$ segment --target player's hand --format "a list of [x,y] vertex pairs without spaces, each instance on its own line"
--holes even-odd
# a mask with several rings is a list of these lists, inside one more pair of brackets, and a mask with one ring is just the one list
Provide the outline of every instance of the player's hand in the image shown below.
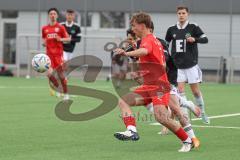
[[68,41],[63,41],[63,44],[70,44],[72,41],[72,36],[71,35],[69,36],[70,40]]
[[57,36],[56,39],[58,42],[61,42],[62,40],[60,36]]
[[188,37],[187,40],[187,42],[192,43],[194,43],[196,41],[194,37]]
[[115,54],[126,55],[126,53],[123,49],[119,48],[115,49],[114,52]]

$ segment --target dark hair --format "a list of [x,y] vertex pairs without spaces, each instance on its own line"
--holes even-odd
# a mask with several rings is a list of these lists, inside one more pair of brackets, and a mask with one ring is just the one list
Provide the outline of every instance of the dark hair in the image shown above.
[[180,10],[187,10],[185,11],[189,12],[189,10],[187,6],[178,6],[177,8],[177,12]]
[[145,24],[146,27],[149,28],[151,27],[151,20],[152,22],[150,15],[146,13],[142,12],[138,13],[132,16],[130,23],[131,21],[131,25],[134,21],[135,22],[139,24]]
[[135,37],[135,33],[133,32],[131,28],[126,31],[127,36],[129,34],[133,37]]
[[151,28],[153,33],[154,30],[154,24],[152,20],[151,23],[150,30]]
[[55,11],[59,16],[59,12],[57,8],[51,8],[48,10],[48,15],[51,11]]
[[66,12],[69,13],[74,13],[76,12],[72,9],[67,9]]

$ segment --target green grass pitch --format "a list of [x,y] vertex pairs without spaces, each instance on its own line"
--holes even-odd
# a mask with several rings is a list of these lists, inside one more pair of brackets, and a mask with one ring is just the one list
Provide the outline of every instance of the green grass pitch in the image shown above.
[[[240,153],[240,116],[217,118],[211,120],[210,126],[235,127],[235,129],[221,128],[194,128],[197,135],[201,141],[201,148],[188,153],[178,153],[177,151],[181,146],[179,140],[172,134],[165,136],[161,136],[156,133],[160,131],[160,126],[153,126],[148,124],[155,122],[149,119],[145,119],[144,114],[149,114],[144,107],[140,107],[134,108],[135,113],[141,113],[137,123],[140,136],[140,140],[136,142],[123,142],[116,140],[113,136],[114,132],[125,130],[124,126],[119,116],[119,110],[116,108],[111,112],[101,117],[89,121],[81,122],[68,122],[58,119],[54,113],[55,105],[59,102],[58,98],[49,96],[49,92],[47,80],[42,78],[27,79],[19,78],[0,78],[0,159],[5,160],[97,160],[101,159],[106,160],[125,160],[129,159],[134,160],[212,160],[239,159]],[[240,85],[203,84],[202,89],[208,114],[212,116],[240,113]],[[74,102],[71,108],[72,113],[76,113],[88,111],[96,107],[101,101],[96,99],[78,96],[72,98]],[[90,84],[84,83],[76,79],[72,79],[70,83],[81,86],[87,86],[116,94],[110,82],[100,81]],[[204,126],[201,121],[193,121],[193,125],[199,125]],[[193,99],[188,88],[188,98]]]

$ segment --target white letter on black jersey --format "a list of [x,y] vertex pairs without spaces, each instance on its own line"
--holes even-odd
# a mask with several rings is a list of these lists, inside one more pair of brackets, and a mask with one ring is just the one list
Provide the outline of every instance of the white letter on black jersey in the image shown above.
[[176,40],[176,52],[185,52],[186,50],[186,40]]

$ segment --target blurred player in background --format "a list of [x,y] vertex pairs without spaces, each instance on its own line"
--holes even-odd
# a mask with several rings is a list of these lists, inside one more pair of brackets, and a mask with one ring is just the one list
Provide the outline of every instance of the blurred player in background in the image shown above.
[[200,89],[199,85],[202,81],[202,74],[201,70],[198,65],[198,43],[208,43],[208,39],[206,36],[197,24],[191,23],[188,21],[189,11],[187,7],[183,6],[179,6],[177,9],[178,23],[168,28],[165,39],[168,43],[172,42],[171,54],[178,69],[177,77],[178,87],[180,94],[183,98],[186,98],[185,93],[185,83],[189,84],[196,101],[196,104],[200,107],[201,111],[201,116],[204,123],[209,124],[210,121],[205,111],[204,101]]
[[[57,9],[55,8],[51,8],[48,10],[49,24],[47,25],[42,27],[42,33],[43,45],[46,46],[46,52],[49,57],[51,61],[51,67],[48,72],[48,77],[55,87],[60,87],[57,78],[52,75],[53,70],[56,70],[58,74],[63,92],[64,94],[64,100],[68,100],[69,99],[69,95],[67,93],[67,82],[65,77],[63,73],[63,67],[61,66],[63,63],[63,43],[69,42],[70,38],[67,32],[64,27],[57,22],[58,15],[59,13]],[[54,91],[51,91],[51,95],[52,93]]]
[[63,22],[61,23],[65,28],[71,39],[71,41],[66,43],[63,43],[64,51],[63,55],[64,61],[68,61],[69,60],[73,57],[73,53],[75,48],[76,43],[79,43],[81,40],[81,35],[80,37],[81,30],[80,26],[74,22],[75,16],[75,11],[71,9],[68,9],[66,12],[66,22]]
[[[125,80],[128,67],[128,57],[126,56],[121,55],[117,54],[114,54],[114,52],[111,53],[112,65],[112,72],[111,77],[117,82],[116,84],[116,88],[120,88],[123,81]],[[125,44],[125,46],[123,46],[123,49],[127,49],[125,48],[128,47],[128,44]],[[127,31],[127,37],[128,35],[129,36],[128,33]],[[128,41],[129,37],[127,39]]]
[[128,58],[126,56],[118,55],[113,53],[111,54],[112,56],[112,78],[116,80],[117,82],[116,87],[119,88],[120,88],[123,81],[125,80],[128,67]]
[[[130,140],[134,141],[139,139],[139,136],[137,132],[135,119],[130,108],[130,107],[137,106],[146,105],[153,102],[154,110],[154,115],[156,120],[171,130],[183,143],[183,145],[179,152],[189,152],[192,147],[192,140],[187,134],[182,127],[169,117],[168,111],[166,107],[169,101],[169,93],[166,84],[170,85],[169,84],[166,73],[164,69],[162,74],[156,74],[159,72],[158,68],[153,68],[150,64],[148,68],[144,63],[151,64],[158,64],[158,66],[165,66],[165,62],[163,50],[162,46],[159,41],[154,37],[150,31],[151,23],[151,18],[148,14],[142,13],[138,13],[132,17],[131,21],[132,29],[136,35],[141,38],[140,48],[133,51],[127,52],[119,48],[115,50],[115,53],[127,56],[140,57],[140,62],[139,66],[149,74],[143,77],[143,85],[140,86],[133,92],[121,97],[119,101],[119,107],[122,113],[123,121],[126,126],[127,130],[124,132],[118,132],[113,135],[120,140]],[[152,90],[151,85],[158,88],[155,90]],[[161,89],[160,92],[158,89]],[[166,90],[167,92],[162,91]]]
[[[132,30],[131,28],[127,30],[127,40],[129,45],[127,50],[126,50],[127,52],[132,51],[138,48],[139,48],[141,40],[140,42],[140,40],[135,34]],[[129,63],[130,71],[132,72],[137,70],[138,66],[136,62],[138,62],[139,58],[140,57],[129,57]]]
[[[117,55],[112,52],[111,54],[112,64],[112,74],[107,76],[107,81],[111,80],[110,79],[110,78],[114,78],[118,81],[117,84],[116,88],[120,88],[122,81],[125,80],[128,68],[130,68],[131,71],[133,71],[136,66],[134,66],[135,62],[139,59],[136,57],[128,57],[120,55]],[[131,29],[128,29],[126,32],[127,38],[124,44],[123,49],[127,51],[133,51],[137,46],[136,47],[137,43],[136,44],[137,39],[134,33]]]

